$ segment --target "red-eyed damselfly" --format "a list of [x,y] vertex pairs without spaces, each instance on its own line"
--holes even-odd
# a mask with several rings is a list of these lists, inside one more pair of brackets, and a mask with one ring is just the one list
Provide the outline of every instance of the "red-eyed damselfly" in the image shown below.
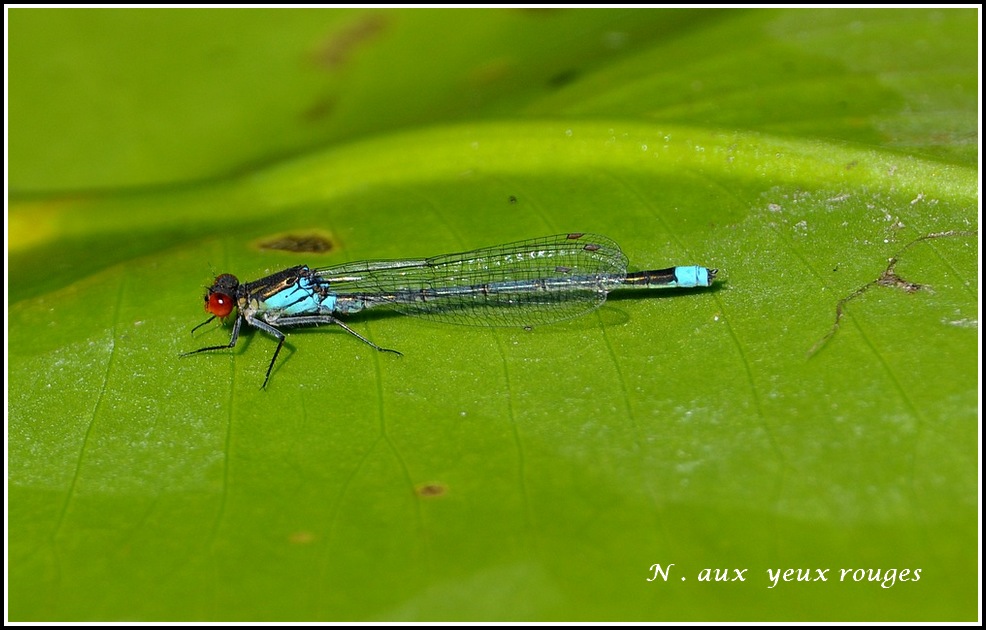
[[466,252],[419,259],[361,261],[323,268],[296,266],[246,284],[230,274],[219,275],[205,294],[205,310],[212,315],[193,331],[217,318],[224,319],[237,311],[229,344],[200,348],[182,356],[235,347],[244,323],[267,333],[279,340],[262,384],[265,389],[286,336],[280,328],[333,323],[376,350],[401,354],[377,345],[346,325],[340,318],[372,308],[387,307],[404,314],[458,324],[531,327],[579,316],[602,305],[612,290],[710,287],[719,270],[698,266],[681,266],[649,271],[627,272],[628,259],[613,240],[595,234],[570,233],[515,242]]

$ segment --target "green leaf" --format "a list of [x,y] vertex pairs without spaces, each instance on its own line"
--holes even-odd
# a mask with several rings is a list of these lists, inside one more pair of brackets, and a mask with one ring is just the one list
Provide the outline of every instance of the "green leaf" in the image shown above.
[[[11,202],[9,212],[8,394],[9,610],[10,620],[975,620],[978,613],[977,531],[978,152],[976,13],[970,10],[592,11],[43,11],[10,11]],[[350,318],[352,328],[404,357],[378,353],[332,327],[291,331],[266,391],[259,389],[276,342],[260,332],[245,333],[234,350],[178,358],[181,353],[229,341],[230,327],[200,324],[203,287],[224,271],[249,281],[297,263],[321,266],[369,258],[419,257],[572,230],[604,233],[621,243],[635,270],[694,263],[720,268],[719,281],[707,291],[619,295],[589,316],[531,330],[448,326],[387,314]],[[332,245],[327,251],[289,252],[269,246],[284,241]],[[317,116],[301,105],[321,98],[334,102]]]

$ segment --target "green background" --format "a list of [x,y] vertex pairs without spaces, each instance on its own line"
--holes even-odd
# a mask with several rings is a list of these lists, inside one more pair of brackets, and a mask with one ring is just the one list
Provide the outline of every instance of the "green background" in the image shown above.
[[[15,10],[9,10],[8,409],[8,612],[10,620],[974,620],[978,614],[978,171],[977,10]],[[332,328],[292,331],[266,391],[258,389],[275,342],[263,334],[246,334],[234,351],[178,359],[180,353],[228,340],[229,326],[201,328],[203,287],[222,271],[252,280],[289,265],[431,255],[574,230],[604,233],[620,242],[635,269],[699,263],[722,270],[712,290],[613,298],[590,316],[532,330],[449,326],[385,314],[351,318],[353,328],[405,356],[381,355]],[[880,277],[893,255],[899,277],[927,286],[917,293],[875,284],[847,304],[840,328],[815,355],[808,352],[832,329],[837,301]],[[332,244],[330,252],[300,254],[263,248],[272,238],[315,234]],[[768,569],[828,569],[827,581],[770,582]],[[745,581],[703,581],[704,570],[746,569]],[[841,569],[863,569],[875,579],[839,579]],[[654,565],[671,566],[669,579],[650,581]],[[951,233],[906,246],[922,234]]]

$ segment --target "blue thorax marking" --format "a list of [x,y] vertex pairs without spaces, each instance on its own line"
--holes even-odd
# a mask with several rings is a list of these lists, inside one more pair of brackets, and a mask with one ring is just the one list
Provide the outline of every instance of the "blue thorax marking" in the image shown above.
[[320,313],[330,313],[335,309],[336,295],[323,293],[327,283],[321,282],[315,278],[303,275],[293,284],[271,295],[261,303],[259,310],[268,311],[276,311],[281,316],[310,315]]

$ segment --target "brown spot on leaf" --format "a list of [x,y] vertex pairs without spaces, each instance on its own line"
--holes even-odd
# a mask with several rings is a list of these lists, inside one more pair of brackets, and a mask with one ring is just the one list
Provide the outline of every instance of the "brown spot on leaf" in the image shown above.
[[379,36],[385,29],[389,21],[382,13],[369,13],[361,16],[354,22],[331,34],[317,45],[310,55],[312,61],[316,66],[326,70],[334,71],[347,63],[355,50],[359,47]]
[[307,121],[314,122],[327,118],[334,110],[336,103],[334,99],[327,97],[322,97],[317,100],[302,113],[302,118]]
[[298,232],[284,234],[263,238],[256,242],[257,249],[284,251],[298,253],[310,253],[323,254],[333,250],[333,242],[327,235],[316,232]]
[[429,498],[441,496],[445,494],[448,488],[444,484],[434,483],[419,485],[416,490],[419,496]]

